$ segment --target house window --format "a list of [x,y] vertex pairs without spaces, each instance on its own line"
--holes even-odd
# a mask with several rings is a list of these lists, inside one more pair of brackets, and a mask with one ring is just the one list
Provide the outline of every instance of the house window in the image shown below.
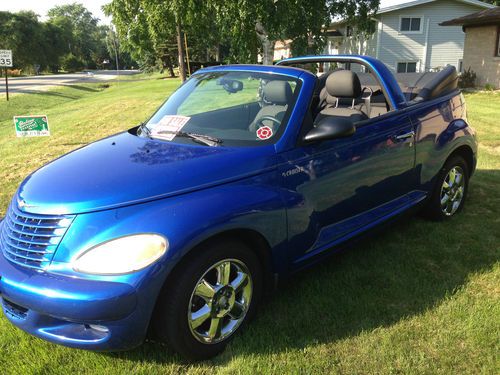
[[495,53],[496,52],[495,56],[500,57],[500,27],[498,27],[497,30],[496,47]]
[[410,32],[417,33],[422,31],[421,26],[422,28],[422,17],[401,17],[400,20],[400,31],[403,32]]
[[347,37],[351,37],[353,35],[353,31],[352,27],[348,25],[346,28],[346,35]]
[[415,62],[398,62],[397,67],[397,73],[415,73],[416,71],[417,63]]

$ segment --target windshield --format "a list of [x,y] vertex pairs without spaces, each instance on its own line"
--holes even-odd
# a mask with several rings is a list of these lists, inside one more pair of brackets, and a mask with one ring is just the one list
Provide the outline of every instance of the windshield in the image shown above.
[[249,72],[225,71],[196,74],[177,90],[162,106],[143,127],[141,134],[158,139],[186,143],[198,142],[211,146],[228,145],[256,145],[276,142],[283,132],[296,99],[299,88],[299,81],[293,78],[274,74]]

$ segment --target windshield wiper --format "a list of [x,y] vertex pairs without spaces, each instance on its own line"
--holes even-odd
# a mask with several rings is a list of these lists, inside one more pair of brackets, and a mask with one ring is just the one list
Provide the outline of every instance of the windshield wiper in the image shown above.
[[139,130],[141,131],[141,135],[143,134],[149,137],[150,137],[151,131],[146,125],[145,123],[141,123],[139,126]]
[[[187,132],[161,131],[157,133],[160,134],[175,134],[175,136],[184,137],[190,138],[199,143],[201,143],[210,146],[218,146],[223,143],[223,140],[213,137],[207,135]],[[149,130],[149,134],[152,132],[148,129]]]

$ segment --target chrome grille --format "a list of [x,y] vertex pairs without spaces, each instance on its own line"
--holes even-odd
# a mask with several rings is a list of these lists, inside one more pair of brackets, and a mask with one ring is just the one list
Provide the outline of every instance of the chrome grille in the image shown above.
[[2,224],[0,230],[0,247],[5,257],[10,261],[16,264],[27,267],[37,269],[44,269],[49,265],[56,250],[62,238],[66,232],[74,217],[69,215],[43,215],[26,213],[21,211],[12,203]]

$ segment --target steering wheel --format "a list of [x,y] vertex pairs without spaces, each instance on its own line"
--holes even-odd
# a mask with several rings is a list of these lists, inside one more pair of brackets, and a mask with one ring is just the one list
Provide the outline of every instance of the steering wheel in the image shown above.
[[274,117],[269,115],[266,115],[261,117],[255,122],[255,126],[249,131],[255,131],[261,127],[264,126],[263,121],[270,121],[279,126],[281,125],[281,121],[278,119]]

